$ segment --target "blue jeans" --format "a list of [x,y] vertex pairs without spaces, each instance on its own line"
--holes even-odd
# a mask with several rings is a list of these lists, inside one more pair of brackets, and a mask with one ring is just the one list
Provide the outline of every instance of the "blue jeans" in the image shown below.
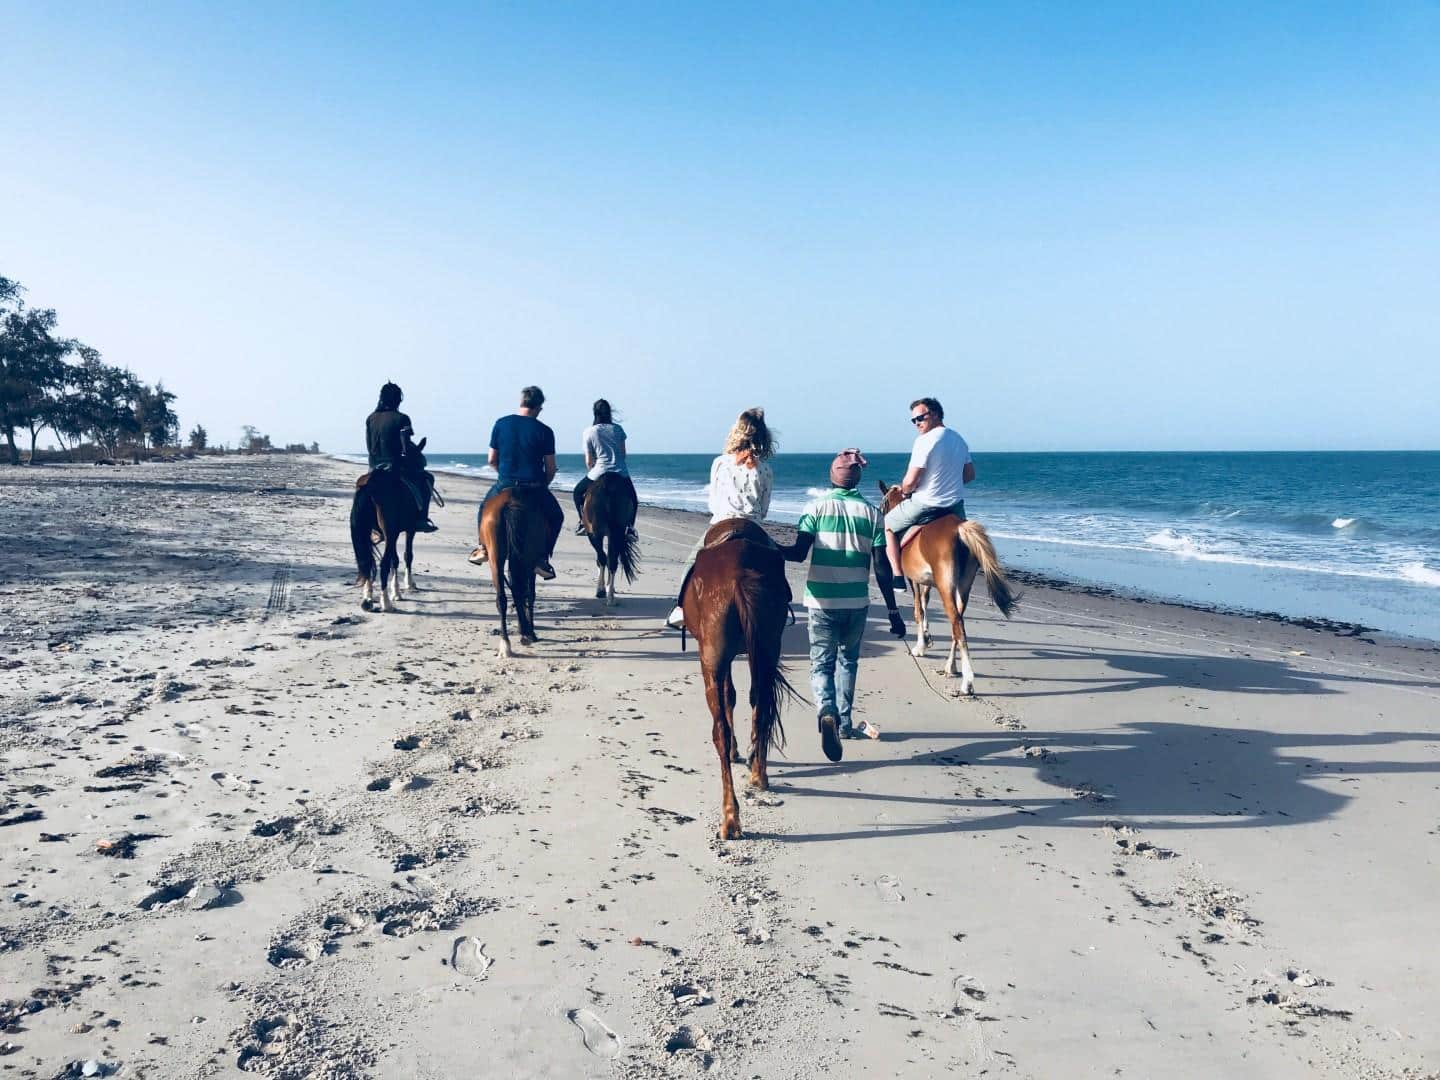
[[829,714],[838,716],[840,729],[844,731],[852,726],[852,713],[860,648],[869,609],[831,610],[811,608],[807,610],[811,666],[811,684],[818,716]]

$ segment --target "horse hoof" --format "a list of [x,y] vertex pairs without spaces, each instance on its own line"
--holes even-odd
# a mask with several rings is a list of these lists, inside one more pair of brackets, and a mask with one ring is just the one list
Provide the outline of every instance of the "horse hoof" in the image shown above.
[[506,659],[513,658],[513,651],[507,641],[503,641],[498,650],[498,659]]
[[975,692],[973,683],[963,683],[961,689],[963,694],[970,696],[975,696]]
[[360,605],[363,611],[369,612],[373,610],[375,605],[372,600],[366,599],[362,599]]
[[597,589],[594,594],[596,599],[606,599],[607,594],[604,589]]
[[534,645],[538,639],[531,636],[523,635],[519,638],[522,645],[529,646]]
[[719,831],[719,838],[723,840],[737,840],[742,839],[743,834],[737,821],[728,821],[724,823]]

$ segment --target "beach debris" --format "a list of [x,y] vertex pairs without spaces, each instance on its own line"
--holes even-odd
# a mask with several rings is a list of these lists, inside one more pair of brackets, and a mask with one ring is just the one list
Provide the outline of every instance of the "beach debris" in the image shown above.
[[667,987],[671,1000],[675,1005],[687,1008],[699,1007],[712,1004],[714,999],[709,990],[701,985],[684,982],[679,982]]
[[113,839],[103,839],[96,842],[95,847],[99,854],[111,857],[129,859],[134,857],[136,847],[139,843],[163,837],[158,834],[126,833]]

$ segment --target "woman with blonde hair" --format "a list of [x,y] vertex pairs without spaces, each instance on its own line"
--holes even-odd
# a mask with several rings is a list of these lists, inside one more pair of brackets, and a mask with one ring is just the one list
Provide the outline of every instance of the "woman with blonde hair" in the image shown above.
[[[775,453],[776,442],[767,425],[763,408],[754,407],[741,412],[727,436],[723,453],[712,461],[708,491],[708,504],[711,514],[710,525],[732,518],[745,518],[761,523],[768,513],[773,485],[773,471],[768,459]],[[683,598],[684,589],[696,556],[703,545],[703,535],[687,557],[679,595]],[[667,625],[677,629],[683,627],[683,609],[678,602],[666,621]]]

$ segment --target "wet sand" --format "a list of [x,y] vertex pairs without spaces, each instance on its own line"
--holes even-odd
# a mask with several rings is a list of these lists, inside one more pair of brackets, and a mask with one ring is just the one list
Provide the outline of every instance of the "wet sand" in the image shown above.
[[[885,732],[881,742],[846,742],[843,763],[824,759],[807,705],[787,707],[788,750],[772,766],[773,791],[741,800],[746,841],[718,842],[719,783],[695,654],[659,627],[700,520],[682,512],[643,512],[643,574],[611,611],[596,601],[589,545],[568,531],[537,611],[542,643],[499,661],[489,574],[465,564],[479,485],[444,477],[440,533],[417,541],[418,592],[393,616],[360,611],[345,528],[352,465],[278,457],[118,468],[0,469],[0,1065],[13,1076],[112,1075],[426,1076],[913,1076],[1422,1077],[1440,1068],[1440,975],[1434,966],[1440,850],[1440,654],[1427,647],[1033,584],[1008,624],[980,599],[970,621],[979,694],[967,700],[938,672],[948,635],[919,663],[873,618],[861,666],[859,710]],[[791,680],[808,696],[803,617],[786,635]]]

